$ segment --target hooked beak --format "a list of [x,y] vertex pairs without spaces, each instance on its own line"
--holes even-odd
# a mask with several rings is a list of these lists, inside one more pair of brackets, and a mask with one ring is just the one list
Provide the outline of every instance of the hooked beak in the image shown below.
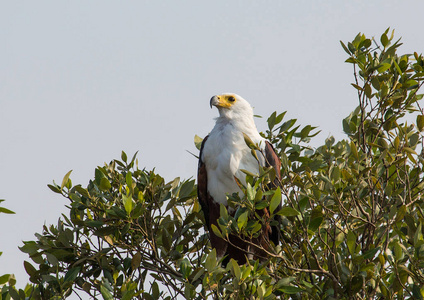
[[219,105],[219,96],[215,96],[217,95],[213,96],[210,100],[210,107]]

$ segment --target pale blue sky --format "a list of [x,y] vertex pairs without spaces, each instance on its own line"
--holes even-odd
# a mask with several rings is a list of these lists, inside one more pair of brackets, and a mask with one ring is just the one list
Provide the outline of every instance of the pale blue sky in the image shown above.
[[344,63],[346,56],[338,40],[350,41],[359,32],[378,37],[388,27],[394,28],[398,38],[402,35],[404,44],[400,52],[424,51],[423,19],[424,1],[239,1],[79,1],[1,1],[0,9],[0,199],[6,199],[4,206],[15,211],[16,215],[0,215],[0,251],[4,252],[0,259],[0,273],[15,273],[20,287],[28,281],[22,263],[28,257],[16,248],[25,240],[32,240],[34,232],[40,232],[43,224],[56,223],[67,201],[49,191],[46,185],[53,180],[61,182],[63,175],[73,168],[72,182],[86,185],[93,176],[95,167],[120,156],[122,149],[130,156],[138,150],[140,167],[154,168],[166,179],[196,177],[197,161],[186,150],[196,152],[193,142],[193,135],[205,136],[211,129],[218,111],[209,109],[209,100],[213,94],[235,91],[255,106],[255,113],[266,117],[255,121],[259,130],[266,130],[266,118],[274,111],[288,111],[287,117],[298,119],[301,124],[319,126],[322,131],[313,144],[318,145],[330,134],[343,139],[341,121],[356,105],[355,91],[350,86],[353,71],[350,65]]

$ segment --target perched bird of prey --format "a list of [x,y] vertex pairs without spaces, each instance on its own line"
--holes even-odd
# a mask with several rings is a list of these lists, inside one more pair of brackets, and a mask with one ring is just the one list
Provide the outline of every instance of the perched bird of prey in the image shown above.
[[[201,146],[198,168],[198,198],[204,214],[207,229],[209,230],[211,245],[216,251],[219,258],[226,256],[225,262],[233,258],[241,264],[246,263],[246,257],[251,258],[263,256],[257,247],[252,246],[252,243],[266,248],[270,239],[277,246],[280,234],[278,226],[262,226],[262,232],[260,237],[248,243],[233,235],[229,237],[230,242],[225,241],[213,233],[210,225],[215,224],[218,228],[217,221],[220,216],[220,204],[227,206],[227,196],[237,192],[241,196],[242,191],[236,181],[235,177],[245,184],[245,174],[240,170],[246,170],[257,175],[259,171],[259,163],[263,166],[273,166],[276,172],[276,181],[273,185],[278,185],[280,178],[281,162],[270,143],[261,137],[254,122],[253,110],[249,103],[237,94],[224,94],[213,96],[210,101],[210,107],[215,106],[219,112],[219,116],[213,129],[204,139]],[[261,148],[261,153],[256,153],[259,160],[256,160],[246,142],[243,134],[247,135],[251,140]],[[266,218],[269,214],[265,208],[259,213]]]

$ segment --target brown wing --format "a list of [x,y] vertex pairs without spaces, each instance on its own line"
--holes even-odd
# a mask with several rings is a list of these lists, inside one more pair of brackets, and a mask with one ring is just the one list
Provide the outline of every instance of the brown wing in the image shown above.
[[[276,177],[273,182],[269,184],[268,188],[275,188],[281,185],[281,160],[277,155],[271,143],[267,141],[265,143],[265,150],[266,166],[271,166],[275,169]],[[276,245],[278,244],[281,238],[280,226],[281,222],[281,216],[277,215],[273,217],[275,225],[272,225],[271,228],[270,240]],[[281,209],[281,203],[277,206],[276,212]]]
[[197,187],[198,199],[204,214],[205,222],[208,229],[210,229],[210,225],[208,215],[209,217],[209,203],[208,205],[209,200],[208,199],[209,195],[207,187],[207,175],[206,166],[202,159],[202,154],[204,146],[208,138],[208,136],[206,136],[203,140],[201,146],[199,157],[198,168],[198,174],[197,178],[198,180]]
[[274,148],[273,148],[272,144],[267,141],[265,143],[265,150],[266,166],[271,166],[275,169],[276,173],[276,177],[271,187],[275,188],[279,186],[280,186],[281,178],[281,161],[279,157],[277,155]]

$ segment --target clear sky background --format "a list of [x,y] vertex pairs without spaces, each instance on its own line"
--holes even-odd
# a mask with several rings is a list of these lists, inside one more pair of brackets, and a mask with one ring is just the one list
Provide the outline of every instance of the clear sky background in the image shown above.
[[69,170],[73,170],[71,177],[73,183],[85,186],[94,175],[94,168],[119,157],[123,149],[130,157],[138,150],[139,166],[154,169],[168,181],[176,177],[187,178],[196,176],[197,160],[185,150],[197,153],[193,143],[193,135],[205,136],[212,129],[217,111],[208,106],[212,95],[233,91],[248,100],[263,119],[256,119],[258,130],[266,130],[266,118],[274,111],[288,111],[286,117],[298,119],[301,125],[317,125],[322,132],[312,143],[318,147],[330,134],[339,139],[344,138],[341,122],[356,106],[355,90],[349,85],[353,78],[352,66],[343,62],[347,57],[338,40],[351,41],[359,31],[378,38],[389,25],[404,42],[399,52],[424,52],[423,15],[424,1],[339,1],[169,1],[1,1],[0,6],[0,199],[7,199],[2,205],[14,211],[17,215],[0,215],[0,273],[15,273],[20,288],[28,281],[22,262],[29,258],[18,250],[24,240],[34,240],[34,232],[41,232],[43,224],[56,224],[61,213],[67,213],[66,200],[48,189],[47,185],[54,180],[59,183]]

